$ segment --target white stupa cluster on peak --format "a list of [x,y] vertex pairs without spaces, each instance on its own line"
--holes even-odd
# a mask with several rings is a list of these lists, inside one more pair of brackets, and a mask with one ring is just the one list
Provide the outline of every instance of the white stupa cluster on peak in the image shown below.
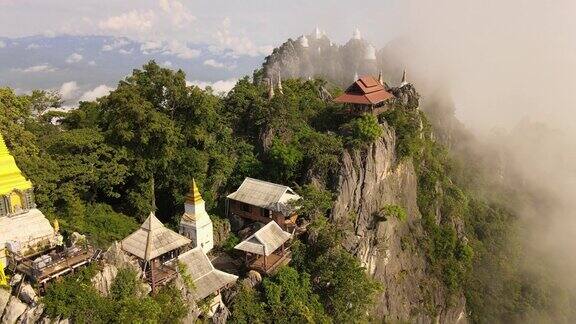
[[307,48],[309,47],[308,38],[304,35],[303,35],[299,38],[299,42],[302,47]]
[[370,44],[369,43],[366,49],[365,55],[365,59],[367,60],[376,60],[376,50],[374,46]]
[[359,29],[357,28],[356,27],[353,33],[353,39],[359,40],[362,39],[361,33]]

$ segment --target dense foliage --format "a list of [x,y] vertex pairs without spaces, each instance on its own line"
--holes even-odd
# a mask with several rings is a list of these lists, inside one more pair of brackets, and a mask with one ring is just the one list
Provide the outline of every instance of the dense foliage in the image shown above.
[[[182,212],[183,199],[194,176],[218,228],[223,210],[221,195],[231,191],[247,176],[293,185],[306,198],[301,213],[303,217],[321,223],[332,206],[333,195],[327,188],[339,169],[339,159],[347,142],[369,143],[381,135],[381,128],[373,116],[360,116],[352,121],[338,112],[340,107],[319,97],[325,82],[318,80],[286,80],[283,93],[269,100],[266,87],[244,77],[226,96],[218,96],[209,91],[186,85],[184,73],[163,68],[151,62],[118,83],[116,90],[94,102],[82,102],[78,108],[67,112],[45,112],[47,108],[59,106],[60,102],[48,92],[17,96],[11,89],[1,89],[0,100],[4,114],[0,115],[0,129],[23,171],[34,182],[37,204],[51,218],[58,218],[65,233],[76,231],[86,234],[91,242],[102,246],[126,236],[157,205],[157,214],[163,221],[175,224]],[[377,286],[354,257],[340,246],[340,239],[298,242],[300,249],[316,256],[315,260],[302,258],[291,268],[285,268],[255,291],[241,291],[233,311],[234,319],[240,322],[259,318],[262,311],[278,321],[296,321],[329,322],[364,318],[372,303]],[[122,272],[117,278],[110,297],[103,297],[87,284],[88,273],[82,274],[53,286],[45,298],[50,316],[70,317],[82,323],[90,317],[97,321],[106,321],[115,313],[122,322],[138,322],[144,319],[176,318],[182,314],[163,314],[168,309],[179,309],[179,302],[170,291],[152,297],[138,296],[132,273]],[[232,233],[222,244],[223,251],[230,250],[238,241],[238,237]],[[172,303],[173,307],[162,307],[163,303]],[[326,295],[328,289],[333,297]]]
[[138,279],[135,271],[127,269],[120,269],[111,287],[109,296],[105,297],[93,287],[90,280],[97,270],[93,267],[89,267],[72,276],[50,286],[42,300],[45,305],[46,314],[54,319],[59,316],[81,323],[175,323],[187,314],[187,306],[178,290],[171,286],[164,287],[159,293],[152,297],[146,295],[142,289],[142,282]]

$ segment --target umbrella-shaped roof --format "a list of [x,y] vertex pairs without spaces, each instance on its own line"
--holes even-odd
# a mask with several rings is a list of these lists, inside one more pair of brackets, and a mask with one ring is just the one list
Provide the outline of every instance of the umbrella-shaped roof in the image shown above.
[[152,212],[144,222],[139,229],[124,239],[121,243],[122,249],[127,252],[147,261],[154,259],[163,254],[183,246],[191,242],[189,239],[167,228],[157,219]]

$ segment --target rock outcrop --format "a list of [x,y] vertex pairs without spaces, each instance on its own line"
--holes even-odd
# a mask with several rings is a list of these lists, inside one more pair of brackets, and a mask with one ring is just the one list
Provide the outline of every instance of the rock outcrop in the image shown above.
[[93,285],[103,296],[107,296],[110,294],[110,290],[119,270],[114,265],[106,264],[101,271],[98,272],[91,280]]
[[309,78],[320,77],[330,81],[342,87],[350,84],[356,76],[366,74],[378,74],[378,59],[374,46],[362,38],[354,37],[342,46],[332,43],[329,38],[321,34],[313,34],[311,35],[304,35],[295,40],[290,39],[274,50],[272,54],[266,58],[264,65],[263,82],[270,80],[276,84],[279,75],[282,79],[297,78]]
[[2,324],[15,324],[18,319],[27,309],[27,305],[14,296],[12,296],[9,301],[4,311],[1,321]]
[[[420,242],[426,235],[421,224],[421,217],[417,203],[417,175],[410,160],[398,161],[395,151],[396,136],[393,130],[384,123],[384,135],[367,149],[347,151],[343,155],[338,183],[338,193],[332,215],[333,221],[348,224],[349,234],[345,242],[345,248],[356,255],[372,276],[383,284],[383,291],[380,295],[373,316],[389,321],[405,321],[423,323],[455,323],[465,315],[465,304],[463,295],[451,296],[442,282],[430,274],[429,265]],[[383,207],[391,204],[400,206],[406,210],[408,216],[406,220],[391,218],[386,219],[379,216]]]

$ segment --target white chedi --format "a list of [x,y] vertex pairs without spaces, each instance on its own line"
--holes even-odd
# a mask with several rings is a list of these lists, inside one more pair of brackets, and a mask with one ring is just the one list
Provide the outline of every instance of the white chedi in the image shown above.
[[359,29],[357,28],[356,27],[353,33],[353,39],[359,40],[362,39],[361,33]]
[[366,49],[365,56],[365,60],[376,60],[376,50],[373,45],[369,44]]
[[214,244],[213,239],[213,224],[208,214],[205,209],[205,203],[197,187],[195,180],[193,180],[190,190],[186,197],[185,206],[185,210],[180,223],[180,233],[190,239],[195,247],[201,247],[204,252],[207,253],[212,250]]

